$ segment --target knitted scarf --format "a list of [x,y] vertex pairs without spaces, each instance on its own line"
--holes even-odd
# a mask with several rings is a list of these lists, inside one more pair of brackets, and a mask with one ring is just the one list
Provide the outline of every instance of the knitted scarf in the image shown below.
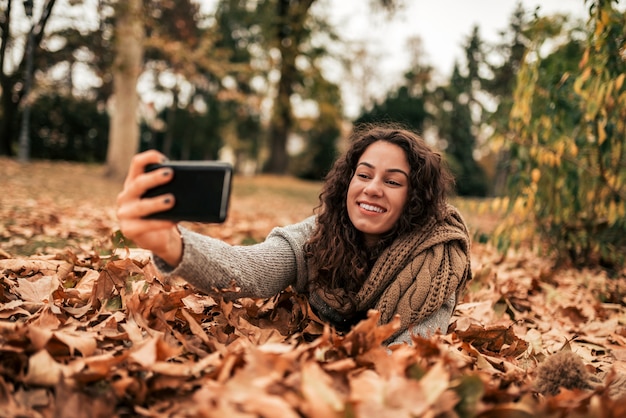
[[354,323],[354,313],[374,309],[380,312],[379,324],[387,324],[399,313],[401,324],[400,328],[392,338],[437,311],[455,293],[457,302],[467,282],[471,279],[470,258],[470,242],[468,230],[459,212],[453,206],[447,205],[444,222],[431,221],[420,232],[399,237],[379,256],[363,285],[356,295],[354,304],[349,303],[342,288],[329,291],[319,289],[312,291],[308,298],[312,307],[321,318],[330,321],[337,327]]

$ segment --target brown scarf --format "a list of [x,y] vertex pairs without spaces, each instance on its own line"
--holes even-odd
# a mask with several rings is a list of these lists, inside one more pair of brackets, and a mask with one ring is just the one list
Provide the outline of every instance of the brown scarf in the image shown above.
[[331,294],[322,290],[313,291],[309,298],[310,304],[321,317],[334,323],[351,322],[349,318],[356,312],[362,313],[371,308],[380,311],[379,324],[387,324],[399,313],[401,321],[401,327],[393,337],[434,313],[455,293],[457,301],[467,282],[471,279],[470,258],[470,242],[468,230],[459,212],[453,206],[448,206],[446,216],[443,222],[430,221],[419,233],[399,237],[379,256],[363,286],[356,295],[354,306],[348,302],[342,289],[334,289]]

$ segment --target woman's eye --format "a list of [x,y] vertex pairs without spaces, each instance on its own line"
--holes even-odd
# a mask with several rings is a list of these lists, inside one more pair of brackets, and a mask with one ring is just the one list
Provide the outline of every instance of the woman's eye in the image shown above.
[[367,174],[363,173],[357,173],[357,177],[365,179],[367,179],[370,177]]
[[402,184],[394,180],[387,180],[387,183],[393,186],[401,186]]

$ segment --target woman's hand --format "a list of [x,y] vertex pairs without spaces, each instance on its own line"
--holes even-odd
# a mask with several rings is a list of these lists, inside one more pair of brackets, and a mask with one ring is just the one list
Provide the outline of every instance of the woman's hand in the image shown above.
[[150,198],[140,198],[149,189],[167,183],[172,179],[173,173],[170,168],[164,168],[145,173],[145,168],[148,164],[163,163],[166,159],[164,155],[154,150],[150,150],[136,155],[132,159],[128,174],[125,180],[123,189],[117,196],[117,215],[120,225],[121,232],[139,246],[152,252],[173,267],[179,264],[182,257],[182,240],[175,222],[163,220],[143,219],[148,215],[169,209],[174,206],[174,197],[171,193]]

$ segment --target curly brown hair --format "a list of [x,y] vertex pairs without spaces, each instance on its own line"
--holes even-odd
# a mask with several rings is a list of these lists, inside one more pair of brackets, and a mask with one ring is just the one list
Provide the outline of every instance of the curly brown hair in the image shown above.
[[[452,189],[454,181],[440,154],[429,147],[419,135],[407,129],[393,125],[367,125],[356,127],[351,136],[349,149],[337,160],[326,177],[319,199],[317,223],[314,233],[305,246],[312,289],[319,288],[329,290],[343,288],[349,295],[354,295],[362,286],[377,256],[397,237],[404,234],[414,233],[434,218],[439,221],[443,220],[448,195]],[[355,228],[348,216],[346,198],[349,186],[359,159],[366,149],[376,141],[384,141],[397,145],[404,150],[410,167],[408,199],[402,214],[392,230],[383,236],[376,248],[367,248],[362,233]]]

